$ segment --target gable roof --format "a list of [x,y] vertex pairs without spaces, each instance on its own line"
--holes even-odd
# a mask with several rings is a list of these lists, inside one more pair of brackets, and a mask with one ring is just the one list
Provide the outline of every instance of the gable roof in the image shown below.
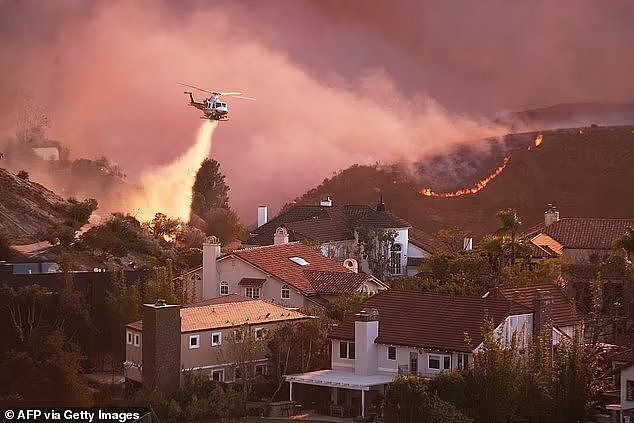
[[626,232],[627,228],[634,228],[634,219],[618,218],[598,218],[572,217],[570,218],[561,218],[557,221],[547,226],[541,224],[530,229],[528,235],[532,238],[541,233],[545,234],[562,244],[564,248],[573,249],[598,249],[609,250],[614,248],[614,242]]
[[250,238],[244,243],[248,245],[269,245],[273,243],[274,233],[278,227],[286,227],[289,231],[289,237],[291,241],[300,241],[310,240],[322,243],[326,242],[348,240],[354,239],[354,228],[358,226],[370,226],[378,228],[403,228],[412,226],[407,222],[393,215],[387,211],[378,211],[374,208],[366,205],[323,206],[311,205],[297,205],[281,214],[253,231]]
[[[233,251],[229,256],[233,255],[251,264],[281,281],[292,286],[307,295],[326,293],[338,293],[355,291],[365,280],[372,279],[371,276],[361,273],[356,273],[346,268],[334,260],[324,256],[318,251],[311,247],[301,243],[291,243],[250,248]],[[303,267],[291,258],[300,258],[309,263]]]
[[[180,309],[181,325],[181,332],[184,333],[241,326],[245,324],[261,324],[306,319],[310,317],[299,312],[282,307],[263,300],[250,300],[242,301],[238,299],[238,301],[211,304],[207,303],[201,304],[195,304]],[[134,329],[142,330],[142,321],[136,321],[126,326]]]
[[[483,341],[482,326],[486,319],[490,318],[497,327],[508,315],[531,313],[529,309],[517,303],[501,298],[487,298],[445,295],[410,291],[402,291],[391,289],[378,293],[364,302],[361,308],[376,308],[379,313],[379,335],[374,342],[386,344],[410,346],[439,351],[460,351],[469,352]],[[354,340],[354,315],[349,315],[329,336],[335,339]],[[467,347],[464,334],[468,334],[471,340],[471,345]]]
[[426,251],[432,254],[438,252],[442,250],[442,246],[438,242],[435,237],[423,231],[422,229],[412,226],[408,232],[409,242]]
[[521,304],[534,312],[534,306],[533,302],[536,295],[539,291],[547,291],[552,295],[551,316],[553,325],[557,327],[562,327],[575,325],[580,323],[582,318],[572,303],[568,300],[559,287],[551,284],[541,284],[517,288],[510,288],[498,289],[492,293],[494,296],[499,295],[509,300]]

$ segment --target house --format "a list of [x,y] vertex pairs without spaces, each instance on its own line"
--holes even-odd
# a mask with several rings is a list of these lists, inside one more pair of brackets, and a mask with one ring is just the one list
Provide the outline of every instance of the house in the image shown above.
[[[382,197],[375,208],[365,205],[351,205],[335,206],[329,197],[318,205],[297,205],[267,222],[267,206],[259,206],[258,211],[258,227],[254,229],[245,244],[252,246],[261,246],[273,244],[275,240],[275,234],[278,228],[283,228],[288,232],[290,241],[297,241],[319,248],[324,255],[341,261],[359,255],[358,229],[362,227],[395,232],[396,237],[386,253],[390,259],[389,276],[398,276],[407,274],[409,254],[416,258],[424,258],[424,251],[411,249],[414,245],[410,243],[409,236],[410,224],[388,212]],[[368,273],[369,267],[366,261],[362,259],[361,268]]]
[[[472,362],[474,353],[481,349],[484,337],[482,326],[488,318],[492,323],[496,334],[505,342],[510,342],[514,334],[519,334],[524,343],[534,334],[544,333],[551,334],[553,345],[566,335],[563,329],[555,326],[553,317],[566,314],[560,310],[561,301],[554,301],[549,291],[536,291],[529,306],[502,296],[464,297],[409,291],[387,290],[379,293],[364,302],[362,311],[344,320],[330,335],[332,346],[331,367],[320,371],[284,376],[290,386],[291,399],[308,394],[316,397],[315,387],[328,390],[327,400],[363,415],[367,412],[368,405],[382,395],[386,386],[399,374],[415,374],[426,377],[432,377],[442,371],[456,369]],[[573,326],[579,323],[565,321],[566,325]]]
[[614,253],[614,245],[616,240],[626,233],[627,228],[634,228],[634,218],[612,218],[578,217],[561,218],[558,210],[550,204],[544,215],[544,222],[530,229],[525,236],[531,243],[555,253],[563,258],[565,262],[572,264],[583,263],[608,257]]
[[611,358],[613,365],[613,370],[615,377],[615,386],[617,390],[619,402],[615,404],[611,404],[606,407],[610,412],[613,423],[630,423],[634,422],[634,348],[628,348],[613,355]]
[[190,298],[204,299],[236,293],[254,299],[261,299],[290,308],[310,308],[323,305],[344,294],[356,292],[363,292],[371,294],[387,289],[386,285],[373,276],[358,272],[357,264],[354,259],[346,259],[343,264],[324,256],[314,248],[298,242],[288,242],[288,234],[284,228],[279,228],[276,235],[277,242],[273,245],[236,250],[221,256],[220,246],[214,237],[210,237],[203,245],[203,266],[182,276],[191,290]]
[[230,382],[244,378],[267,374],[266,350],[263,339],[266,332],[280,323],[298,321],[311,317],[265,301],[230,295],[185,307],[165,304],[163,300],[143,305],[143,319],[126,325],[125,343],[126,355],[124,369],[125,379],[139,383],[151,390],[156,388],[168,392],[178,389],[184,372],[189,370],[202,372],[217,381]]
[[442,246],[438,242],[435,238],[421,229],[413,226],[409,228],[408,235],[407,260],[407,274],[409,277],[418,273],[418,268],[422,263],[425,260],[433,254],[437,253],[443,250]]

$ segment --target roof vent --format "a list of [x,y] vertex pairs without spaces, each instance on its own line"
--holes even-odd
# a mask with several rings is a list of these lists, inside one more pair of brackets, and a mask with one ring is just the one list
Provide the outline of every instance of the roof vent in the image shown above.
[[291,257],[290,260],[297,264],[301,266],[305,266],[309,265],[309,262],[304,259],[300,257]]
[[156,303],[155,304],[156,307],[163,307],[167,305],[166,300],[164,299],[157,299]]

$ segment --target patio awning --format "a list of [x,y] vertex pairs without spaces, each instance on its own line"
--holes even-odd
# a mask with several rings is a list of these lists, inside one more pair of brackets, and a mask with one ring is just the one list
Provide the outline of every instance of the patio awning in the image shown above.
[[393,382],[395,375],[360,375],[350,372],[326,369],[302,374],[285,375],[285,380],[289,382],[311,385],[334,387],[350,389],[363,390],[367,391],[371,387],[385,384]]

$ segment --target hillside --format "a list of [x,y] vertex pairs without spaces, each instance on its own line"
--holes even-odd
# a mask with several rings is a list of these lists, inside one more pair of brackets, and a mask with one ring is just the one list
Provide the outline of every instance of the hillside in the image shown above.
[[53,192],[37,183],[22,179],[0,167],[0,230],[8,239],[11,244],[26,244],[39,241],[38,234],[53,225],[62,224],[68,203]]
[[[502,140],[487,140],[485,149],[460,148],[444,156],[433,157],[418,164],[416,174],[407,173],[397,166],[382,168],[366,166],[353,166],[297,199],[296,203],[311,204],[328,195],[337,203],[375,204],[380,190],[390,211],[429,232],[448,227],[460,227],[475,234],[482,234],[495,228],[495,211],[505,208],[517,208],[524,217],[525,228],[541,221],[546,204],[554,203],[565,216],[634,217],[634,127],[592,127],[508,135]],[[450,198],[425,197],[420,192],[422,188],[428,187],[437,192],[446,192],[471,187],[501,165],[505,156],[511,156],[505,169],[483,189],[477,193]],[[536,149],[533,144],[538,134],[543,134],[543,143]]]

